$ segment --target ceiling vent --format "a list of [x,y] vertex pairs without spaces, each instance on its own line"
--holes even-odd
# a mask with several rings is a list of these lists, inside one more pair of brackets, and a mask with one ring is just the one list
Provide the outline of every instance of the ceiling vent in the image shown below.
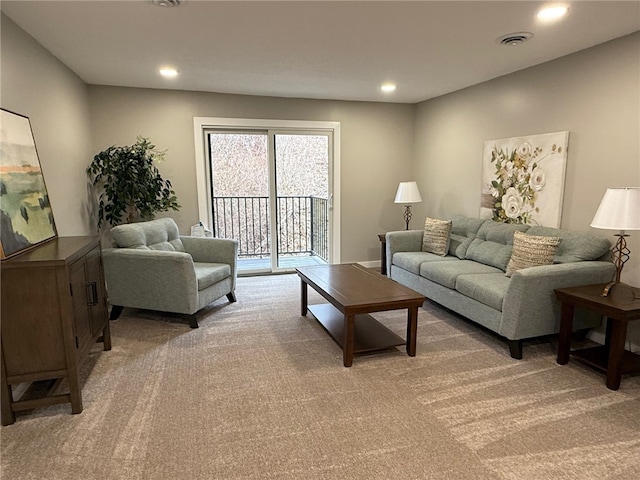
[[512,33],[504,35],[496,39],[496,42],[502,45],[512,46],[516,46],[521,44],[533,37],[533,34],[528,32],[518,32],[516,33]]
[[150,3],[157,6],[165,8],[172,7],[176,7],[180,6],[183,2],[183,0],[150,0]]

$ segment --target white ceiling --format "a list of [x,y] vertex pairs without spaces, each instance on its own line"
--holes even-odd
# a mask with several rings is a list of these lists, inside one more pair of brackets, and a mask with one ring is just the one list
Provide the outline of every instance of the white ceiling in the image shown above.
[[[159,88],[273,96],[415,103],[513,72],[640,30],[640,1],[584,1],[562,2],[571,9],[565,19],[546,25],[536,19],[536,11],[549,2],[505,1],[279,1],[220,1],[186,0],[181,7],[160,8],[144,0],[114,1],[1,1],[0,9],[89,84]],[[534,38],[516,48],[498,45],[495,39],[510,32],[533,32]],[[176,79],[166,80],[156,72],[161,65],[174,65],[180,73]],[[398,84],[395,94],[383,94],[378,87],[387,80]]]

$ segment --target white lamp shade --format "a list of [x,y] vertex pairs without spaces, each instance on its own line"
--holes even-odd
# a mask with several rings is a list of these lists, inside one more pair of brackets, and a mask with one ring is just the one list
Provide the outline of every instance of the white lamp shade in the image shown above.
[[394,203],[403,203],[401,204],[417,203],[422,201],[422,199],[416,181],[412,182],[402,182],[399,184]]
[[640,187],[623,187],[619,188],[608,188],[590,225],[595,228],[617,230],[623,231],[628,230],[640,230]]

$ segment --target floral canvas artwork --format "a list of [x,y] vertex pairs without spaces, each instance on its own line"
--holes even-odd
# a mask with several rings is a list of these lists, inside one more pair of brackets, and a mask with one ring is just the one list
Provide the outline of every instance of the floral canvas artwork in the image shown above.
[[482,193],[480,214],[481,218],[490,218],[499,222],[538,225],[552,227],[560,227],[569,131],[487,141],[484,146],[483,163]]

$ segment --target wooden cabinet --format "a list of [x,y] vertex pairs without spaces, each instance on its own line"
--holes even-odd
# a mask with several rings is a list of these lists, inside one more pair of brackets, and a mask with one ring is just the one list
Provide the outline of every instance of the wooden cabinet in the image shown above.
[[[1,261],[1,359],[2,363],[1,392],[2,425],[14,424],[15,412],[61,403],[71,403],[71,413],[80,413],[83,408],[78,374],[79,368],[96,342],[102,342],[104,350],[111,350],[111,344],[99,239],[98,236],[58,237],[24,253]],[[65,377],[69,383],[68,393],[23,399],[14,399],[13,385],[45,381],[50,381],[52,389]]]

